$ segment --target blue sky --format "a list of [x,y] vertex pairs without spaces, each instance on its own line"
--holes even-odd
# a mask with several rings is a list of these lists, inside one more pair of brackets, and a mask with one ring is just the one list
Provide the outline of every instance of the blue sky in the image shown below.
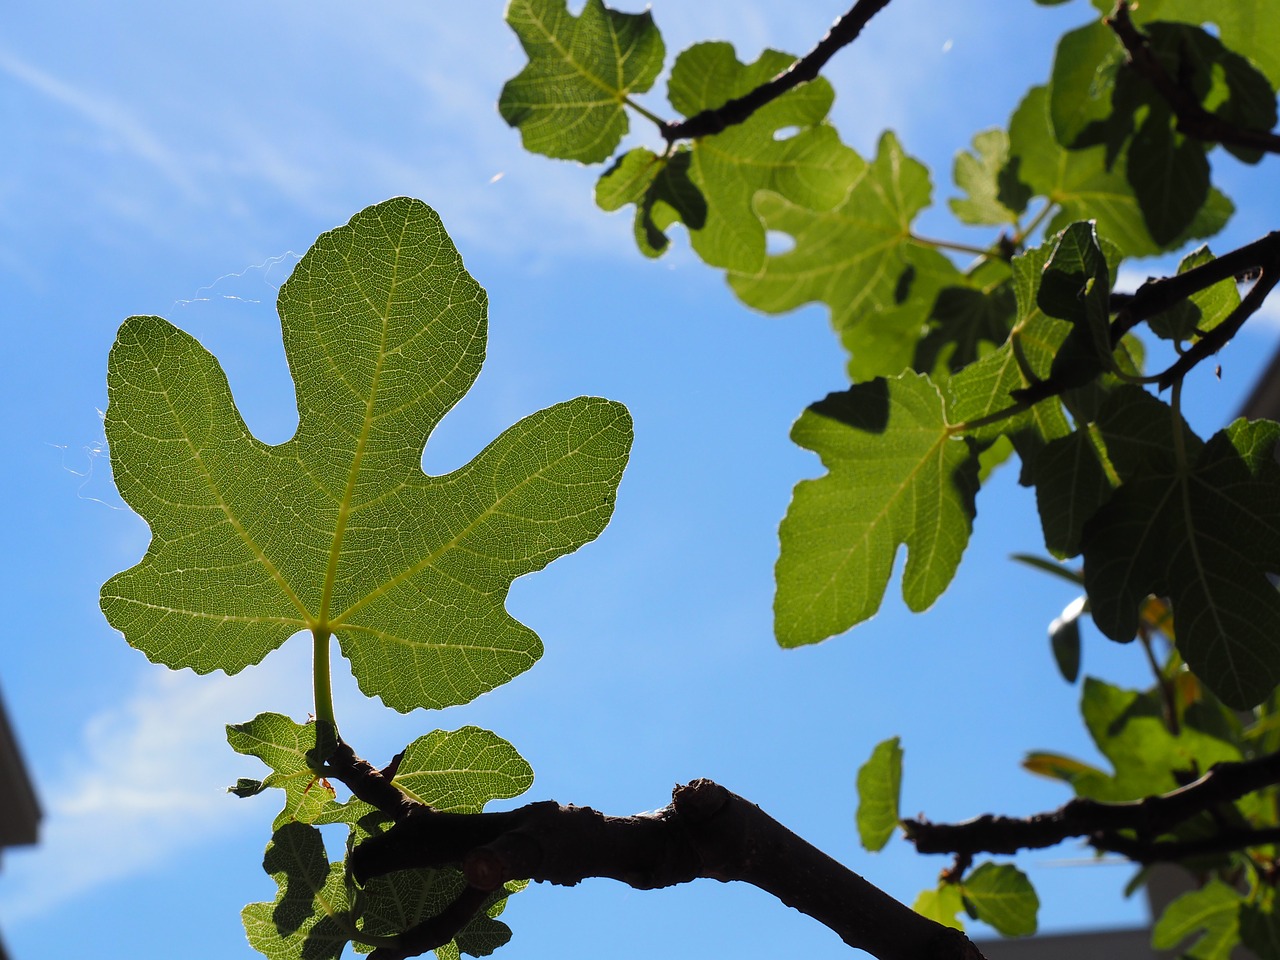
[[[1032,498],[1007,471],[980,494],[978,527],[957,581],[930,613],[910,617],[891,591],[877,619],[821,646],[785,653],[772,642],[770,616],[777,525],[796,480],[819,473],[818,461],[786,440],[790,424],[806,404],[844,385],[842,356],[820,308],[774,319],[749,312],[683,245],[655,264],[635,252],[626,215],[607,216],[592,206],[595,172],[527,155],[494,110],[501,85],[524,61],[496,3],[247,4],[71,3],[14,5],[0,16],[0,111],[8,133],[0,165],[0,270],[7,348],[0,360],[6,426],[2,588],[7,614],[0,683],[46,810],[41,846],[7,853],[0,871],[0,928],[14,956],[172,957],[248,958],[238,908],[275,893],[260,864],[275,800],[237,801],[222,788],[259,770],[224,744],[222,727],[270,709],[303,718],[310,709],[308,645],[295,640],[236,678],[168,673],[125,645],[96,609],[100,582],[139,559],[149,536],[111,487],[101,428],[106,355],[121,319],[133,313],[159,313],[194,334],[222,360],[248,424],[264,441],[286,440],[296,420],[274,309],[275,290],[314,238],[370,203],[405,193],[434,205],[491,302],[489,357],[477,386],[439,428],[423,461],[431,473],[457,467],[520,416],[578,394],[608,395],[632,409],[638,435],[613,522],[598,542],[515,585],[508,608],[540,634],[548,652],[535,669],[476,702],[435,716],[399,716],[362,699],[336,657],[338,713],[348,740],[377,761],[428,729],[478,723],[512,740],[538,774],[531,794],[623,814],[663,806],[673,783],[704,775],[720,780],[898,897],[910,900],[944,866],[896,842],[878,856],[859,851],[853,824],[855,771],[880,739],[899,733],[906,749],[904,811],[942,819],[1053,808],[1067,797],[1016,768],[1026,750],[1043,747],[1092,756],[1074,709],[1078,691],[1056,679],[1044,626],[1071,597],[1071,588],[1006,560],[1040,545]],[[835,124],[864,153],[887,126],[935,170],[935,202],[921,232],[973,240],[944,214],[951,157],[981,128],[1003,124],[1027,86],[1046,77],[1056,35],[1090,16],[1085,5],[1004,4],[995,24],[988,4],[900,0],[832,64]],[[537,886],[511,902],[508,958],[694,956],[709,949],[745,958],[846,953],[833,934],[749,888],[711,883],[649,894],[599,880],[572,890]],[[670,56],[698,39],[731,39],[745,60],[763,47],[807,50],[845,4],[824,0],[776,4],[655,0]],[[1052,930],[1142,922],[1142,904],[1117,897],[1130,872],[1069,847],[1021,858],[1043,896],[1042,926]],[[1209,432],[1229,419],[1273,348],[1274,308],[1223,354],[1224,379],[1199,376],[1190,395],[1193,424]],[[1226,169],[1227,193],[1258,198],[1214,245],[1225,250],[1274,228],[1275,189],[1253,170]],[[1117,682],[1143,682],[1135,652],[1087,635],[1086,670]],[[1134,265],[1137,280],[1168,265]]]

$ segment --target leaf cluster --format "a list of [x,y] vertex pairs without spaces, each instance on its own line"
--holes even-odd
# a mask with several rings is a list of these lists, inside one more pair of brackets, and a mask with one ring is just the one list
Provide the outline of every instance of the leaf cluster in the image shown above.
[[[1115,775],[1086,771],[1074,761],[1041,759],[1095,800],[1135,799],[1172,790],[1187,771],[1251,754],[1245,732],[1263,722],[1280,677],[1280,468],[1275,455],[1280,425],[1239,421],[1207,438],[1197,437],[1179,412],[1182,382],[1255,312],[1280,275],[1280,243],[1275,234],[1217,261],[1207,246],[1186,253],[1175,277],[1150,282],[1134,295],[1115,290],[1123,263],[1185,248],[1222,230],[1235,210],[1211,179],[1219,146],[1247,164],[1279,151],[1275,92],[1280,84],[1280,14],[1274,0],[1249,0],[1228,7],[1207,0],[1094,1],[1101,15],[1060,39],[1047,81],[1027,92],[1003,128],[979,132],[955,159],[954,218],[995,235],[985,248],[920,237],[914,222],[932,203],[932,175],[890,131],[871,157],[844,146],[828,118],[833,92],[827,82],[781,83],[812,58],[769,51],[744,64],[727,43],[699,43],[675,57],[668,80],[668,106],[698,134],[615,89],[618,104],[655,123],[662,145],[572,154],[585,163],[612,157],[596,185],[596,202],[607,212],[634,207],[634,237],[644,256],[659,257],[670,247],[674,226],[747,306],[780,314],[808,303],[824,303],[847,357],[850,382],[804,410],[792,430],[792,441],[815,453],[827,472],[797,485],[779,533],[774,630],[781,645],[821,642],[867,619],[879,610],[900,547],[907,548],[901,585],[911,609],[923,610],[954,578],[976,518],[977,492],[994,467],[1016,455],[1022,484],[1034,490],[1047,549],[1058,561],[1081,557],[1084,597],[1053,626],[1055,655],[1073,682],[1079,671],[1080,615],[1087,610],[1098,629],[1114,642],[1137,639],[1149,653],[1153,630],[1167,639],[1178,675],[1160,682],[1190,684],[1198,692],[1171,736],[1178,746],[1139,739],[1146,715],[1134,699],[1123,710],[1101,680],[1088,682],[1082,711]],[[960,864],[918,907],[948,924],[962,907],[1011,935],[1034,930],[1034,893],[1012,867]],[[882,743],[859,776],[859,827],[865,846],[878,848],[896,826],[902,752],[896,740]],[[623,57],[615,45],[576,53],[595,75],[621,76]],[[657,72],[662,46],[651,15],[615,14],[649,37],[647,68]],[[1254,724],[1227,737],[1216,726],[1196,741],[1197,723],[1210,713],[1226,730],[1234,711],[1256,709]],[[1170,367],[1149,377],[1143,370],[1148,346],[1162,339],[1179,357]],[[526,136],[526,146],[552,156],[566,156],[570,136],[545,148],[529,145],[529,118],[504,116]],[[554,70],[534,54],[524,16],[508,18],[532,58],[528,69]],[[546,21],[562,15],[564,0],[536,0]],[[770,253],[771,233],[791,238],[786,252]],[[555,88],[544,86],[545,110],[560,109]],[[1235,869],[1236,860],[1215,864],[1215,877]],[[1269,917],[1269,899],[1248,902]],[[1160,609],[1163,626],[1150,626],[1150,611]]]

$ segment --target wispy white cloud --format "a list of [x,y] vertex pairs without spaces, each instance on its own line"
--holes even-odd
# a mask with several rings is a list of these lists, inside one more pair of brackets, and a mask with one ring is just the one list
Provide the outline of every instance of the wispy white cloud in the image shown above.
[[0,71],[47,99],[71,110],[95,126],[115,144],[146,163],[192,200],[200,194],[181,156],[167,145],[125,105],[106,95],[90,92],[65,81],[17,57],[7,50],[0,49]]
[[39,921],[65,904],[112,881],[161,866],[182,851],[244,828],[262,829],[263,804],[238,801],[224,791],[239,776],[255,775],[256,761],[236,756],[225,743],[223,722],[246,719],[270,706],[308,703],[306,644],[292,644],[267,659],[260,667],[232,678],[219,674],[205,677],[146,667],[133,696],[114,709],[97,714],[86,722],[80,742],[60,759],[60,770],[40,786],[46,810],[38,847],[10,852],[0,879],[0,911],[10,925]]

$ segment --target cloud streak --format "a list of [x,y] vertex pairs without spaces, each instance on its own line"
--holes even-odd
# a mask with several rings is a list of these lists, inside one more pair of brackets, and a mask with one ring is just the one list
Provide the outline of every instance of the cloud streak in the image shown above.
[[113,881],[161,867],[182,851],[223,838],[238,830],[262,828],[263,805],[229,798],[224,789],[239,776],[254,774],[256,762],[235,756],[224,740],[223,720],[247,719],[268,705],[307,703],[306,644],[295,644],[272,656],[258,668],[235,677],[197,675],[145,668],[134,695],[119,707],[95,715],[86,722],[80,742],[59,760],[62,770],[40,786],[47,809],[40,844],[29,851],[15,850],[8,856],[0,880],[0,904],[7,926],[38,922],[74,900]]
[[0,71],[37,94],[79,115],[133,155],[146,163],[191,199],[198,198],[199,192],[180,156],[172,150],[124,105],[109,97],[90,93],[20,59],[5,49],[0,49]]

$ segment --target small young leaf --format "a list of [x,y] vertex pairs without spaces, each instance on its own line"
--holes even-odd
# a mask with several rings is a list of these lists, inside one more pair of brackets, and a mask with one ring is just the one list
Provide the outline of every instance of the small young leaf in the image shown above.
[[[769,191],[806,210],[827,211],[839,205],[866,165],[856,153],[841,142],[835,129],[825,121],[835,95],[829,82],[821,77],[786,93],[757,110],[745,121],[696,140],[692,148],[689,178],[705,199],[703,223],[685,221],[693,248],[708,265],[749,273],[759,270],[766,257],[766,228],[751,202],[759,191]],[[765,50],[755,62],[746,65],[737,60],[732,46],[721,41],[695,44],[676,58],[668,85],[671,104],[687,118],[745,94],[784,71],[796,58],[778,51]],[[796,132],[784,138],[776,135],[792,127]]]
[[964,908],[962,891],[959,884],[949,883],[942,883],[935,889],[921,891],[911,908],[916,912],[945,926],[963,930],[964,926],[958,915]]
[[616,210],[627,204],[636,204],[634,231],[637,244],[643,254],[651,258],[660,256],[670,244],[665,230],[676,222],[682,222],[691,230],[700,230],[705,224],[708,210],[705,198],[690,178],[691,151],[683,146],[667,157],[660,157],[645,148],[636,148],[623,155],[597,182],[596,201],[601,208],[609,211]]
[[441,810],[470,813],[479,812],[489,800],[512,798],[525,792],[533,783],[533,771],[510,743],[490,731],[472,725],[452,732],[438,730],[417,739],[405,750],[394,778],[394,784],[412,798]]
[[662,69],[665,47],[650,13],[628,14],[609,9],[599,0],[588,0],[580,16],[570,15],[565,0],[510,0],[505,19],[518,36],[530,62],[502,88],[498,112],[509,125],[520,128],[524,148],[547,156],[590,163],[603,161],[612,154],[629,127],[624,99],[649,89]]
[[[1152,946],[1158,950],[1182,949],[1183,955],[1196,960],[1230,960],[1234,947],[1241,940],[1239,915],[1242,901],[1239,893],[1220,880],[1212,879],[1200,889],[1181,895],[1167,906],[1152,930]],[[1189,937],[1197,937],[1189,947],[1182,946]]]
[[872,616],[880,606],[899,544],[907,545],[908,556],[903,576],[903,595],[910,609],[920,611],[932,604],[951,580],[967,543],[973,518],[978,462],[972,447],[952,435],[939,391],[926,377],[908,373],[896,379],[859,384],[810,406],[793,427],[792,440],[820,455],[829,474],[799,483],[780,529],[781,553],[776,569],[775,630],[779,643],[788,647],[818,642]]
[[1107,368],[1112,353],[1109,322],[1110,282],[1108,264],[1093,225],[1089,223],[1073,223],[1059,235],[1042,275],[1036,301],[1047,316],[1071,322],[1073,330],[1061,347],[1051,367],[1051,374],[1064,381],[1062,365],[1064,355],[1069,349],[1084,365],[1083,382],[1091,380]]
[[877,745],[868,761],[858,770],[857,781],[859,800],[856,817],[862,847],[870,851],[877,851],[883,848],[898,825],[903,753],[898,737],[893,737]]
[[1105,777],[1105,773],[1097,768],[1071,757],[1053,753],[1039,751],[1028,754],[1022,762],[1023,768],[1032,773],[1052,779],[1060,780],[1072,784],[1082,778]]
[[[272,825],[275,830],[292,821],[308,824],[333,821],[329,818],[344,806],[336,800],[333,788],[323,782],[312,768],[316,761],[311,757],[316,744],[316,723],[298,724],[281,714],[263,713],[246,723],[226,726],[227,741],[236,752],[260,758],[273,771],[261,783],[259,789],[280,788],[285,791],[285,806]],[[359,810],[352,808],[345,810],[347,822],[352,822],[371,808],[364,806]]]
[[1014,866],[1007,864],[998,865],[992,862],[985,862],[965,877],[962,886],[963,897],[972,917],[988,924],[1006,937],[1030,936],[1036,931],[1039,902],[1037,894],[1026,876]]

